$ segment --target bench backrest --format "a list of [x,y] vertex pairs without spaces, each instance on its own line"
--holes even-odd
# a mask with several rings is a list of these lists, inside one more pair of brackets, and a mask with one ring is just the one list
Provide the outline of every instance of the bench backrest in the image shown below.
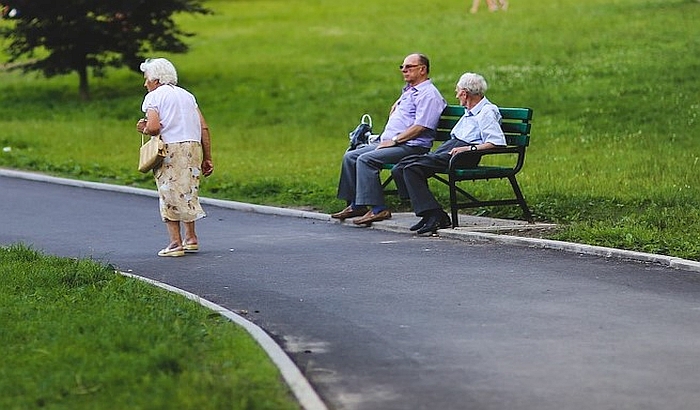
[[[528,146],[529,144],[532,114],[532,109],[528,108],[499,108],[502,118],[502,122],[501,127],[506,137],[507,144],[510,146]],[[464,113],[465,108],[460,105],[448,105],[444,110],[440,118],[436,134],[436,141],[445,141],[450,139],[450,132]]]

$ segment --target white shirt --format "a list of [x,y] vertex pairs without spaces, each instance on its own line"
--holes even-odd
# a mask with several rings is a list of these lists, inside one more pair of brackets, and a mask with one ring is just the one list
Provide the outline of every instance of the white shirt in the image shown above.
[[189,141],[201,142],[201,126],[197,103],[195,98],[191,93],[180,87],[172,85],[161,85],[146,95],[141,108],[144,113],[151,109],[156,111],[159,115],[161,128],[160,134],[165,144],[180,142]]
[[451,137],[459,139],[469,144],[481,144],[489,142],[497,146],[506,146],[506,139],[500,126],[501,116],[500,112],[497,106],[491,103],[485,96],[477,105],[470,110],[465,110],[465,114],[460,119],[451,132]]

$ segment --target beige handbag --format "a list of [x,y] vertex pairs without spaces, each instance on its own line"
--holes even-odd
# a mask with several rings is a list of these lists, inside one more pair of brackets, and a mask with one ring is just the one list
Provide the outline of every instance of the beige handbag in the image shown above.
[[165,145],[160,136],[151,136],[149,140],[145,142],[145,134],[142,134],[142,144],[140,150],[140,156],[138,170],[141,172],[145,173],[159,166],[165,156]]

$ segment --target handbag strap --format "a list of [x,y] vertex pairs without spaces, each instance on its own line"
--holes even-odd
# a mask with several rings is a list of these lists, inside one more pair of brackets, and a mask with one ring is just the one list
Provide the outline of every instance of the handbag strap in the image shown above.
[[142,140],[141,145],[143,145],[151,139],[154,138],[158,138],[161,136],[157,135],[150,135],[143,133],[141,134]]
[[372,127],[372,120],[370,115],[368,114],[364,114],[361,118],[361,123],[364,124],[368,124],[371,129]]

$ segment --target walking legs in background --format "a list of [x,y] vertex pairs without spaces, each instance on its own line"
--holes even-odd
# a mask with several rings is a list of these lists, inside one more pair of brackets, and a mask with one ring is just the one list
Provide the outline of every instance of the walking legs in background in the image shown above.
[[[490,11],[493,12],[497,11],[499,8],[503,10],[507,10],[508,6],[508,0],[486,0],[487,5]],[[473,0],[472,5],[470,9],[470,13],[474,14],[478,12],[478,10],[481,0]]]

